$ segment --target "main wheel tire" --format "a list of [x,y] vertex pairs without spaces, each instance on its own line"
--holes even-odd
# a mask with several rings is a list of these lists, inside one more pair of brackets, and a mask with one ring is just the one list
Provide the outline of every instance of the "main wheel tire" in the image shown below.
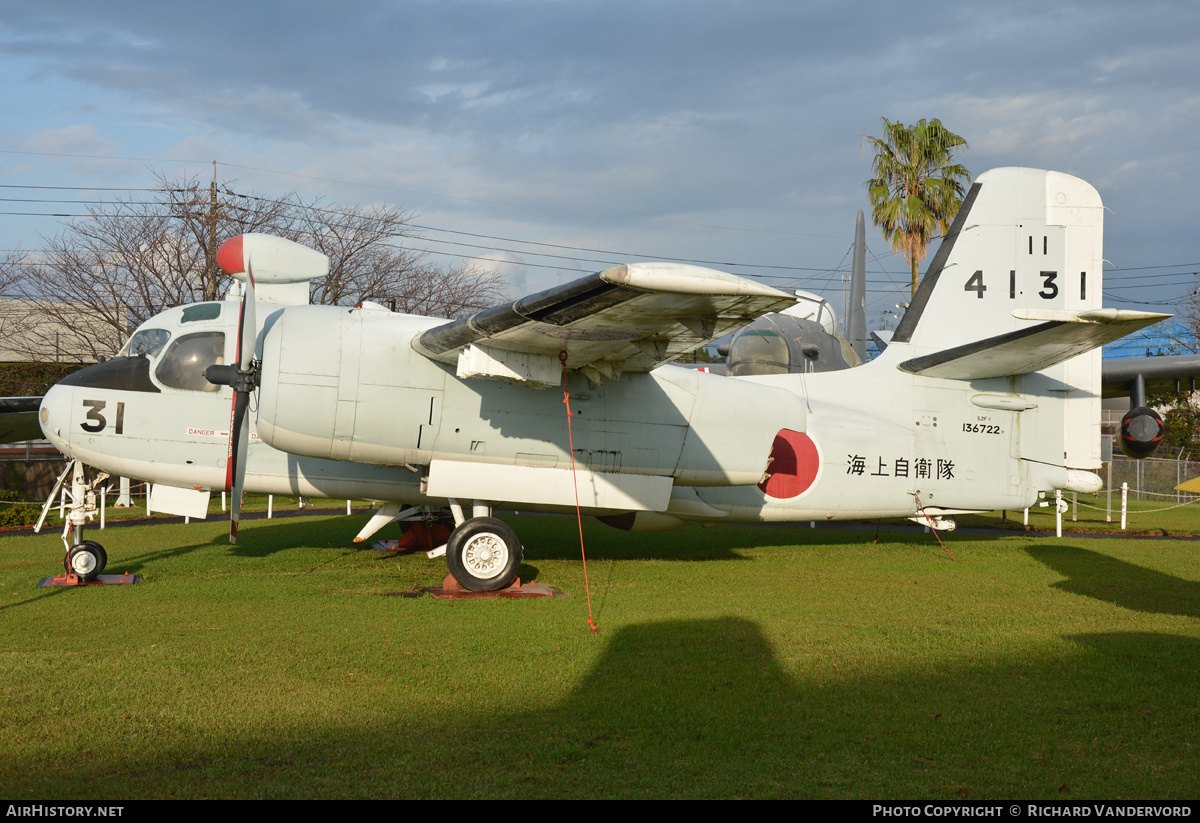
[[450,573],[461,586],[470,591],[497,591],[508,587],[516,576],[523,557],[523,550],[515,531],[504,522],[492,517],[478,517],[467,520],[452,532],[446,546],[446,560]]
[[94,541],[87,540],[73,547],[68,554],[68,565],[71,571],[84,580],[93,580],[102,573],[107,563],[107,554],[101,545]]

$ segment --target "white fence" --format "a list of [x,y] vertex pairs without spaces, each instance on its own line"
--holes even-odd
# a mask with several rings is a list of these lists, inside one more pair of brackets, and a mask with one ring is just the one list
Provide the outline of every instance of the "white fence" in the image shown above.
[[1176,491],[1175,487],[1186,481],[1200,476],[1200,462],[1162,458],[1148,458],[1140,460],[1132,460],[1116,454],[1111,464],[1106,464],[1100,472],[1106,491],[1110,489],[1119,494],[1123,482],[1128,484],[1131,499],[1184,502],[1195,499],[1197,495]]

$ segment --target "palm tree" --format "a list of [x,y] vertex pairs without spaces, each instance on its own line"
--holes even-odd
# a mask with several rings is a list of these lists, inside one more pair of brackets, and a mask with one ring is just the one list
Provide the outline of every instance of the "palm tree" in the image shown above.
[[883,136],[866,138],[875,149],[873,165],[874,178],[866,182],[874,223],[883,229],[884,236],[895,249],[903,252],[912,272],[912,293],[914,297],[919,283],[919,263],[925,258],[927,243],[935,233],[945,234],[960,206],[971,175],[964,166],[953,162],[955,149],[968,149],[965,139],[947,130],[936,118],[927,122],[924,118],[912,126],[890,121],[886,117],[882,119]]

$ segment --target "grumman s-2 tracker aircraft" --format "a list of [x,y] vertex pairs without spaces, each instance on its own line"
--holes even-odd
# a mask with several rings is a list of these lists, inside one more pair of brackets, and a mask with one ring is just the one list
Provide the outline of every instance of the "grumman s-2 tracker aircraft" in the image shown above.
[[241,491],[383,502],[358,540],[388,523],[450,508],[455,526],[444,548],[450,572],[466,589],[491,591],[510,585],[523,558],[521,540],[507,524],[491,516],[495,507],[559,513],[580,510],[624,529],[657,531],[690,522],[764,522],[920,516],[941,527],[956,513],[1025,508],[1050,490],[1098,490],[1101,346],[1168,315],[1101,308],[1103,205],[1094,187],[1064,173],[1004,167],[978,177],[930,266],[918,293],[880,357],[855,368],[819,373],[731,378],[663,365],[796,299],[751,280],[707,269],[664,263],[622,265],[457,321],[397,314],[373,303],[354,308],[308,305],[308,282],[329,270],[324,255],[262,234],[233,237],[220,248],[219,264],[243,283],[241,299],[175,307],[140,326],[117,357],[74,373],[47,392],[38,415],[45,435],[71,459],[74,537],[68,562],[83,577],[99,574],[105,551],[80,534],[96,479],[88,482],[82,467],[153,481],[167,511],[203,517],[211,489],[233,490],[231,538],[236,532]]

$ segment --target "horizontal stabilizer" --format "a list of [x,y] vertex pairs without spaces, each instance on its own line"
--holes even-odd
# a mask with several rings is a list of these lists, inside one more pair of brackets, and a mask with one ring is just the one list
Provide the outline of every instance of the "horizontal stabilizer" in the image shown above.
[[1032,326],[908,360],[900,364],[899,369],[919,375],[952,379],[981,379],[1018,375],[1038,371],[1089,351],[1169,316],[1157,313],[1108,309],[1077,312],[1019,310],[1012,313],[1020,319],[1045,321]]

